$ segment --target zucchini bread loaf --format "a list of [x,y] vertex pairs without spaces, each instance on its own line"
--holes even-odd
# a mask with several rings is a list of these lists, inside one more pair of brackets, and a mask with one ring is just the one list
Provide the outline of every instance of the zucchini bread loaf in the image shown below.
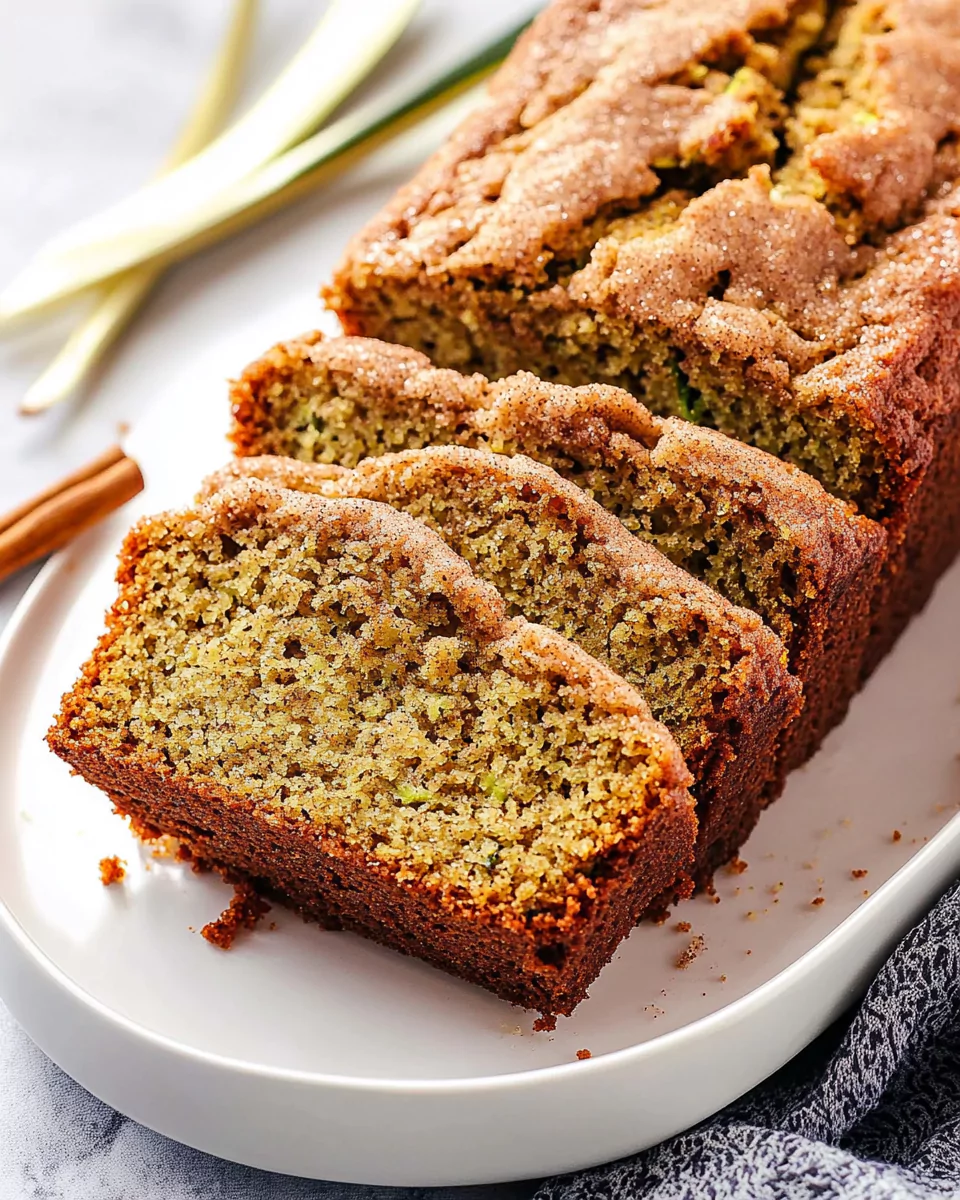
[[323,339],[316,333],[275,348],[247,369],[233,387],[235,447],[240,455],[276,454],[304,460],[355,465],[364,456],[435,443],[454,443],[522,453],[550,465],[616,515],[634,533],[735,604],[754,610],[784,640],[791,670],[804,684],[804,708],[786,733],[780,760],[787,770],[805,761],[844,714],[857,685],[885,537],[880,525],[855,514],[804,473],[735,440],[676,418],[656,418],[628,393],[608,386],[572,388],[543,382],[526,373],[497,382],[432,367],[424,355],[398,346],[360,338]]
[[644,0],[555,0],[523,37],[491,86],[489,98],[351,245],[327,295],[348,330],[425,349],[435,363],[498,377],[521,369],[571,384],[607,382],[629,389],[655,413],[680,415],[750,443],[805,469],[835,495],[887,526],[889,555],[864,670],[874,666],[960,546],[960,38],[960,5],[953,0],[680,0],[652,6]]
[[328,926],[351,929],[487,987],[504,998],[547,1013],[569,1013],[647,905],[689,867],[697,827],[687,771],[674,740],[625,681],[552,631],[506,615],[503,600],[425,526],[386,506],[354,500],[329,501],[246,479],[224,489],[191,510],[145,520],[127,538],[119,567],[120,592],[98,646],[48,734],[50,747],[144,829],[177,836],[198,856]]
[[784,730],[799,708],[799,683],[786,671],[784,645],[753,613],[734,607],[630,533],[616,518],[551,469],[524,457],[442,445],[369,459],[352,470],[276,457],[240,459],[207,482],[209,492],[236,478],[253,477],[332,498],[356,498],[386,503],[425,522],[484,579],[495,586],[511,612],[558,631],[640,689],[654,714],[675,736],[693,777],[699,827],[694,877],[706,883],[716,866],[730,858],[747,837],[763,805],[778,789],[782,772],[776,751]]

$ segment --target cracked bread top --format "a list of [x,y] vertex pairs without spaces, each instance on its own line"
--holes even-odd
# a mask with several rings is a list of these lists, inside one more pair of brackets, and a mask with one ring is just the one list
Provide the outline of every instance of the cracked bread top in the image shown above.
[[[514,288],[518,302],[556,312],[597,313],[632,326],[667,330],[674,345],[742,361],[747,381],[778,402],[849,413],[853,421],[878,433],[902,478],[929,459],[928,425],[948,404],[941,391],[915,379],[960,311],[960,217],[956,140],[960,132],[960,7],[952,0],[863,0],[827,4],[749,0],[559,0],[543,12],[500,71],[486,102],[350,246],[328,296],[351,330],[363,327],[350,316],[365,289]],[[754,81],[764,78],[778,96],[764,99]]]

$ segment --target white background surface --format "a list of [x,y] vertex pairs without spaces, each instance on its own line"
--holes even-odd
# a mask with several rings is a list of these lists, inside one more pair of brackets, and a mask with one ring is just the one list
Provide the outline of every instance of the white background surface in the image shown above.
[[[48,0],[34,4],[3,0],[0,45],[0,281],[10,280],[48,236],[135,188],[155,171],[180,128],[218,41],[228,9],[226,0]],[[15,411],[19,397],[56,351],[70,326],[69,316],[0,342],[0,513],[105,449],[151,400],[130,385],[144,356],[161,371],[196,353],[233,312],[242,321],[263,304],[264,277],[276,280],[278,294],[301,296],[305,324],[313,323],[320,277],[315,246],[337,201],[319,195],[171,272],[82,401],[40,419],[19,418]],[[53,1072],[0,1005],[0,1198],[177,1200],[181,1197],[254,1197],[274,1195],[277,1182],[188,1153],[85,1102],[81,1092]],[[420,16],[366,90],[426,78],[530,12],[534,0],[424,0]],[[323,12],[324,0],[262,0],[256,52],[248,70],[247,101],[276,74]],[[29,570],[0,586],[0,626],[5,622],[34,572]],[[284,1196],[320,1195],[316,1184],[284,1188]]]

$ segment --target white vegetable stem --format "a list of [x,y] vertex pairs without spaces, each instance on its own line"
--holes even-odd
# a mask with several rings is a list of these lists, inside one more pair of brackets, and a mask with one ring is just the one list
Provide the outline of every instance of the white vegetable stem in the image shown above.
[[[39,413],[66,398],[78,387],[131,320],[163,270],[163,265],[147,263],[130,270],[117,277],[101,291],[91,311],[72,333],[59,353],[23,397],[19,410],[25,414]],[[180,136],[167,158],[164,170],[172,170],[203,149],[220,130],[233,104],[252,39],[258,0],[234,0],[233,12],[221,47],[196,103]]]
[[82,222],[52,239],[0,296],[0,319],[11,319],[46,303],[55,295],[75,290],[144,258],[143,242],[170,244],[176,240],[178,227],[199,207],[204,207],[317,127],[386,53],[410,20],[419,0],[333,0],[319,25],[299,53],[248,113],[195,157],[99,215]]

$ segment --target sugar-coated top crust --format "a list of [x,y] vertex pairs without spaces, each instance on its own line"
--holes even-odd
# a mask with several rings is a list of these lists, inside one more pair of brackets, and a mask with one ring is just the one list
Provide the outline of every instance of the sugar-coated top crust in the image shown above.
[[783,25],[799,0],[683,0],[673,3],[638,0],[558,0],[542,11],[491,83],[487,102],[468,118],[353,247],[353,252],[374,262],[381,253],[392,274],[415,275],[421,266],[458,273],[512,274],[522,283],[538,276],[538,256],[607,206],[653,194],[659,184],[654,161],[675,160],[695,127],[729,120],[728,101],[703,90],[674,85],[673,79],[713,48],[747,42],[746,31]]
[[483,450],[452,446],[434,446],[366,459],[350,470],[324,464],[310,464],[277,456],[239,458],[208,479],[201,494],[210,495],[235,480],[251,477],[325,496],[356,497],[376,502],[388,489],[400,493],[433,492],[439,482],[470,476],[485,482],[492,480],[517,492],[527,484],[539,494],[561,501],[565,519],[575,523],[584,539],[617,570],[630,594],[677,598],[710,622],[736,629],[738,636],[766,651],[775,664],[783,657],[783,647],[754,612],[725,601],[711,588],[665,558],[655,547],[630,533],[620,520],[552,469],[523,455],[500,455]]
[[537,302],[561,311],[583,310],[668,329],[676,340],[751,361],[749,377],[773,397],[793,395],[802,405],[848,411],[856,422],[878,429],[891,454],[910,472],[930,453],[923,439],[940,398],[915,379],[916,370],[960,312],[960,200],[955,171],[944,172],[940,154],[960,132],[960,5],[954,0],[858,0],[865,17],[857,76],[867,81],[865,118],[816,135],[805,149],[806,160],[840,202],[859,206],[868,225],[879,231],[921,214],[920,223],[870,244],[851,245],[824,201],[779,186],[767,163],[708,188],[662,230],[623,239],[601,236],[584,267],[565,282],[545,280],[543,269],[575,229],[621,204],[628,210],[663,184],[655,163],[676,163],[692,128],[729,121],[728,96],[674,82],[685,66],[785,22],[800,6],[790,0],[556,0],[537,19],[494,80],[487,100],[351,244],[329,294],[335,307],[349,313],[353,296],[387,282],[441,283],[462,278],[504,281],[535,292]]
[[316,331],[275,347],[248,368],[234,386],[234,443],[241,454],[257,453],[257,423],[262,395],[305,363],[313,363],[326,374],[362,381],[364,391],[379,405],[400,410],[413,401],[435,409],[438,421],[452,426],[465,420],[487,437],[516,438],[522,444],[553,443],[574,452],[594,452],[675,470],[715,487],[728,488],[746,514],[753,510],[775,520],[792,538],[826,594],[841,591],[866,558],[880,554],[886,536],[879,525],[853,512],[803,471],[721,433],[679,419],[656,417],[627,391],[604,385],[572,387],[545,382],[525,371],[493,383],[480,375],[466,376],[452,370],[433,367],[426,355],[405,347],[358,337],[325,338]]

